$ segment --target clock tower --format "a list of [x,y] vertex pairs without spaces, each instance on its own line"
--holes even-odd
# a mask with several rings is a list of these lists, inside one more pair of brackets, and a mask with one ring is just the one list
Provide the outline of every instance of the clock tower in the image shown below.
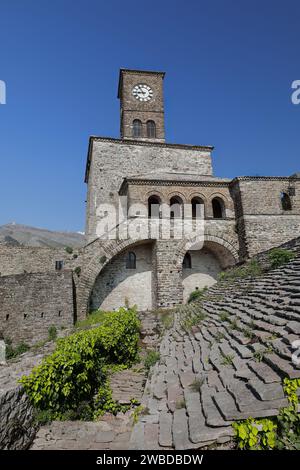
[[134,140],[154,142],[165,142],[164,113],[163,86],[164,72],[145,71],[135,70],[121,69],[119,78],[118,97],[120,100],[120,128],[121,138]]

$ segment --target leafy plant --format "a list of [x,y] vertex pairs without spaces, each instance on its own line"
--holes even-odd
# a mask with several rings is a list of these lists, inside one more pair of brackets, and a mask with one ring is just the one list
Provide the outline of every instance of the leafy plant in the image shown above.
[[48,329],[48,339],[49,341],[53,341],[56,340],[57,336],[57,330],[55,326],[50,326]]
[[263,419],[255,420],[251,417],[246,420],[238,422],[231,424],[234,430],[238,448],[245,450],[250,450],[273,449],[276,443],[276,435],[277,425],[270,419]]
[[76,324],[76,328],[84,328],[97,324],[101,324],[105,319],[109,317],[112,312],[108,312],[101,310],[97,310],[88,314],[88,316],[83,320],[77,322]]
[[136,407],[133,412],[132,417],[133,424],[136,424],[138,422],[140,415],[142,415],[144,411],[144,407],[141,405],[140,405]]
[[20,381],[34,406],[40,410],[51,410],[56,419],[62,418],[66,412],[77,410],[82,402],[91,400],[95,393],[99,394],[100,386],[106,386],[107,364],[130,365],[136,360],[138,352],[138,344],[140,323],[135,310],[129,310],[122,308],[115,312],[112,312],[105,318],[100,326],[86,331],[80,331],[57,341],[56,349],[52,354],[44,359],[40,365],[34,368],[29,376],[23,376]]
[[174,322],[174,314],[175,310],[171,308],[167,309],[159,309],[155,311],[155,313],[161,323],[163,327],[163,330],[167,330],[171,328]]
[[190,314],[185,317],[183,321],[182,326],[188,331],[194,326],[200,325],[202,321],[206,318],[206,314],[204,312],[200,311],[199,312]]
[[41,410],[35,413],[35,420],[38,424],[43,425],[47,425],[45,424],[51,423],[52,419],[53,419],[52,412],[48,410]]
[[196,300],[203,297],[206,291],[207,291],[207,287],[205,287],[201,289],[197,289],[191,292],[188,299],[188,303],[194,302]]
[[15,347],[12,346],[11,341],[7,341],[6,344],[6,359],[11,359],[16,358],[20,355],[26,352],[30,349],[30,347],[27,343],[23,342],[22,342]]
[[287,263],[293,259],[294,259],[295,255],[293,251],[281,248],[274,248],[269,252],[268,256],[271,266],[271,268],[275,269],[286,263]]
[[123,405],[113,399],[112,395],[112,391],[109,384],[109,380],[105,380],[103,384],[99,387],[97,393],[94,398],[93,401],[94,408],[93,419],[97,419],[107,412],[115,415],[120,412],[125,412],[130,409],[130,405]]
[[242,266],[238,266],[230,269],[219,274],[219,280],[222,281],[240,279],[238,278],[254,277],[258,276],[262,274],[262,268],[259,263],[256,259],[252,259],[251,261]]
[[73,248],[69,246],[67,246],[66,245],[65,250],[68,254],[72,254],[73,252]]
[[160,357],[160,356],[159,352],[152,350],[148,352],[146,357],[144,361],[144,365],[145,369],[149,371],[149,369],[153,366],[159,361]]
[[100,261],[101,264],[104,264],[106,262],[107,258],[104,254],[103,256],[101,256],[99,261]]
[[285,378],[283,384],[283,388],[290,405],[280,410],[279,415],[271,419],[259,419],[255,420],[251,417],[246,420],[233,423],[232,426],[235,432],[235,439],[237,443],[237,448],[242,449],[258,450],[265,449],[279,449],[300,450],[300,416],[298,413],[298,400],[297,391],[300,386],[300,379],[289,379]]

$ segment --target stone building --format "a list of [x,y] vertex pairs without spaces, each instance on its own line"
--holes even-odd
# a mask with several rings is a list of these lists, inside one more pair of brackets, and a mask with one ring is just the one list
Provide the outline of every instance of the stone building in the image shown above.
[[[197,146],[166,143],[165,138],[163,89],[164,73],[121,69],[118,90],[120,102],[120,118],[121,138],[90,137],[85,180],[88,187],[86,222],[86,240],[92,244],[99,237],[133,239],[132,243],[115,256],[96,277],[90,296],[91,308],[113,308],[119,306],[126,298],[143,310],[158,307],[168,307],[187,299],[190,292],[214,283],[220,270],[257,253],[289,240],[299,235],[300,221],[300,177],[246,177],[231,179],[218,178],[213,175],[211,155],[214,147],[201,145]],[[181,224],[183,218],[192,225],[200,219],[199,231],[172,237],[172,227]],[[162,237],[163,224],[169,220],[169,236]],[[138,226],[144,235],[139,237],[127,228]],[[150,230],[156,221],[157,230]]]
[[[165,73],[120,69],[118,96],[120,103],[120,138],[90,136],[85,176],[87,186],[86,229],[86,246],[70,254],[63,250],[13,247],[0,246],[0,330],[7,331],[13,336],[13,328],[19,328],[18,337],[34,335],[38,317],[38,332],[44,331],[51,323],[66,327],[76,319],[83,318],[90,309],[115,309],[127,302],[137,305],[140,311],[158,308],[167,308],[186,301],[191,291],[212,285],[216,280],[219,272],[258,253],[298,237],[300,230],[300,174],[289,177],[238,177],[233,179],[219,178],[213,174],[212,163],[213,147],[205,145],[184,145],[165,142],[163,85]],[[61,271],[68,271],[73,278],[72,283],[68,274],[59,281],[54,278],[62,275]],[[49,310],[45,304],[45,298],[49,298]],[[33,294],[35,285],[39,295]],[[53,284],[52,295],[48,289]],[[18,293],[12,292],[12,285]],[[63,287],[64,295],[59,294]],[[18,301],[20,309],[15,308]]]

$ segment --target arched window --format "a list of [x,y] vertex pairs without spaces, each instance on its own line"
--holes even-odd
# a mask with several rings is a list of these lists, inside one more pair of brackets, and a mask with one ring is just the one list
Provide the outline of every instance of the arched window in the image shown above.
[[216,218],[224,218],[225,216],[225,207],[224,202],[221,198],[217,197],[215,197],[212,201],[213,217]]
[[291,210],[292,209],[292,205],[290,196],[287,193],[283,192],[281,194],[281,201],[282,209],[285,211]]
[[141,137],[142,135],[142,123],[139,119],[135,119],[133,122],[133,137],[136,138]]
[[160,200],[158,196],[152,195],[154,196],[150,196],[148,200],[148,217],[151,218],[159,218],[160,214]]
[[183,203],[182,199],[178,196],[172,196],[170,200],[170,217],[171,219],[178,218],[183,218]]
[[129,252],[127,253],[126,262],[126,269],[136,269],[136,256],[134,252]]
[[192,210],[192,217],[193,219],[197,219],[204,218],[204,204],[203,200],[199,197],[195,197],[191,200]]
[[190,253],[187,252],[184,257],[182,265],[183,269],[190,269],[192,268],[192,264],[191,257]]
[[147,123],[147,137],[150,138],[155,138],[156,136],[156,126],[154,121],[152,120],[148,120]]

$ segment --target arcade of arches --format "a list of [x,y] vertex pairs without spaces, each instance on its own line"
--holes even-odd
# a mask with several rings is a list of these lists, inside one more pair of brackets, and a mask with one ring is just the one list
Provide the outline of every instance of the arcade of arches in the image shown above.
[[[90,296],[89,305],[90,310],[100,309],[111,310],[116,309],[128,302],[131,305],[136,305],[140,312],[156,308],[157,291],[165,287],[160,286],[161,279],[170,278],[170,290],[177,281],[172,275],[178,276],[178,281],[181,286],[181,299],[174,298],[175,303],[179,303],[178,300],[186,302],[192,290],[200,289],[206,286],[210,286],[216,282],[219,272],[228,266],[234,263],[234,258],[228,249],[216,243],[206,241],[202,247],[192,246],[186,251],[182,260],[178,254],[179,269],[170,272],[170,268],[175,263],[172,259],[176,250],[165,253],[164,263],[166,267],[165,277],[161,268],[156,269],[157,245],[161,242],[150,242],[134,245],[134,244],[112,258],[97,276]],[[156,273],[160,272],[161,276]]]

